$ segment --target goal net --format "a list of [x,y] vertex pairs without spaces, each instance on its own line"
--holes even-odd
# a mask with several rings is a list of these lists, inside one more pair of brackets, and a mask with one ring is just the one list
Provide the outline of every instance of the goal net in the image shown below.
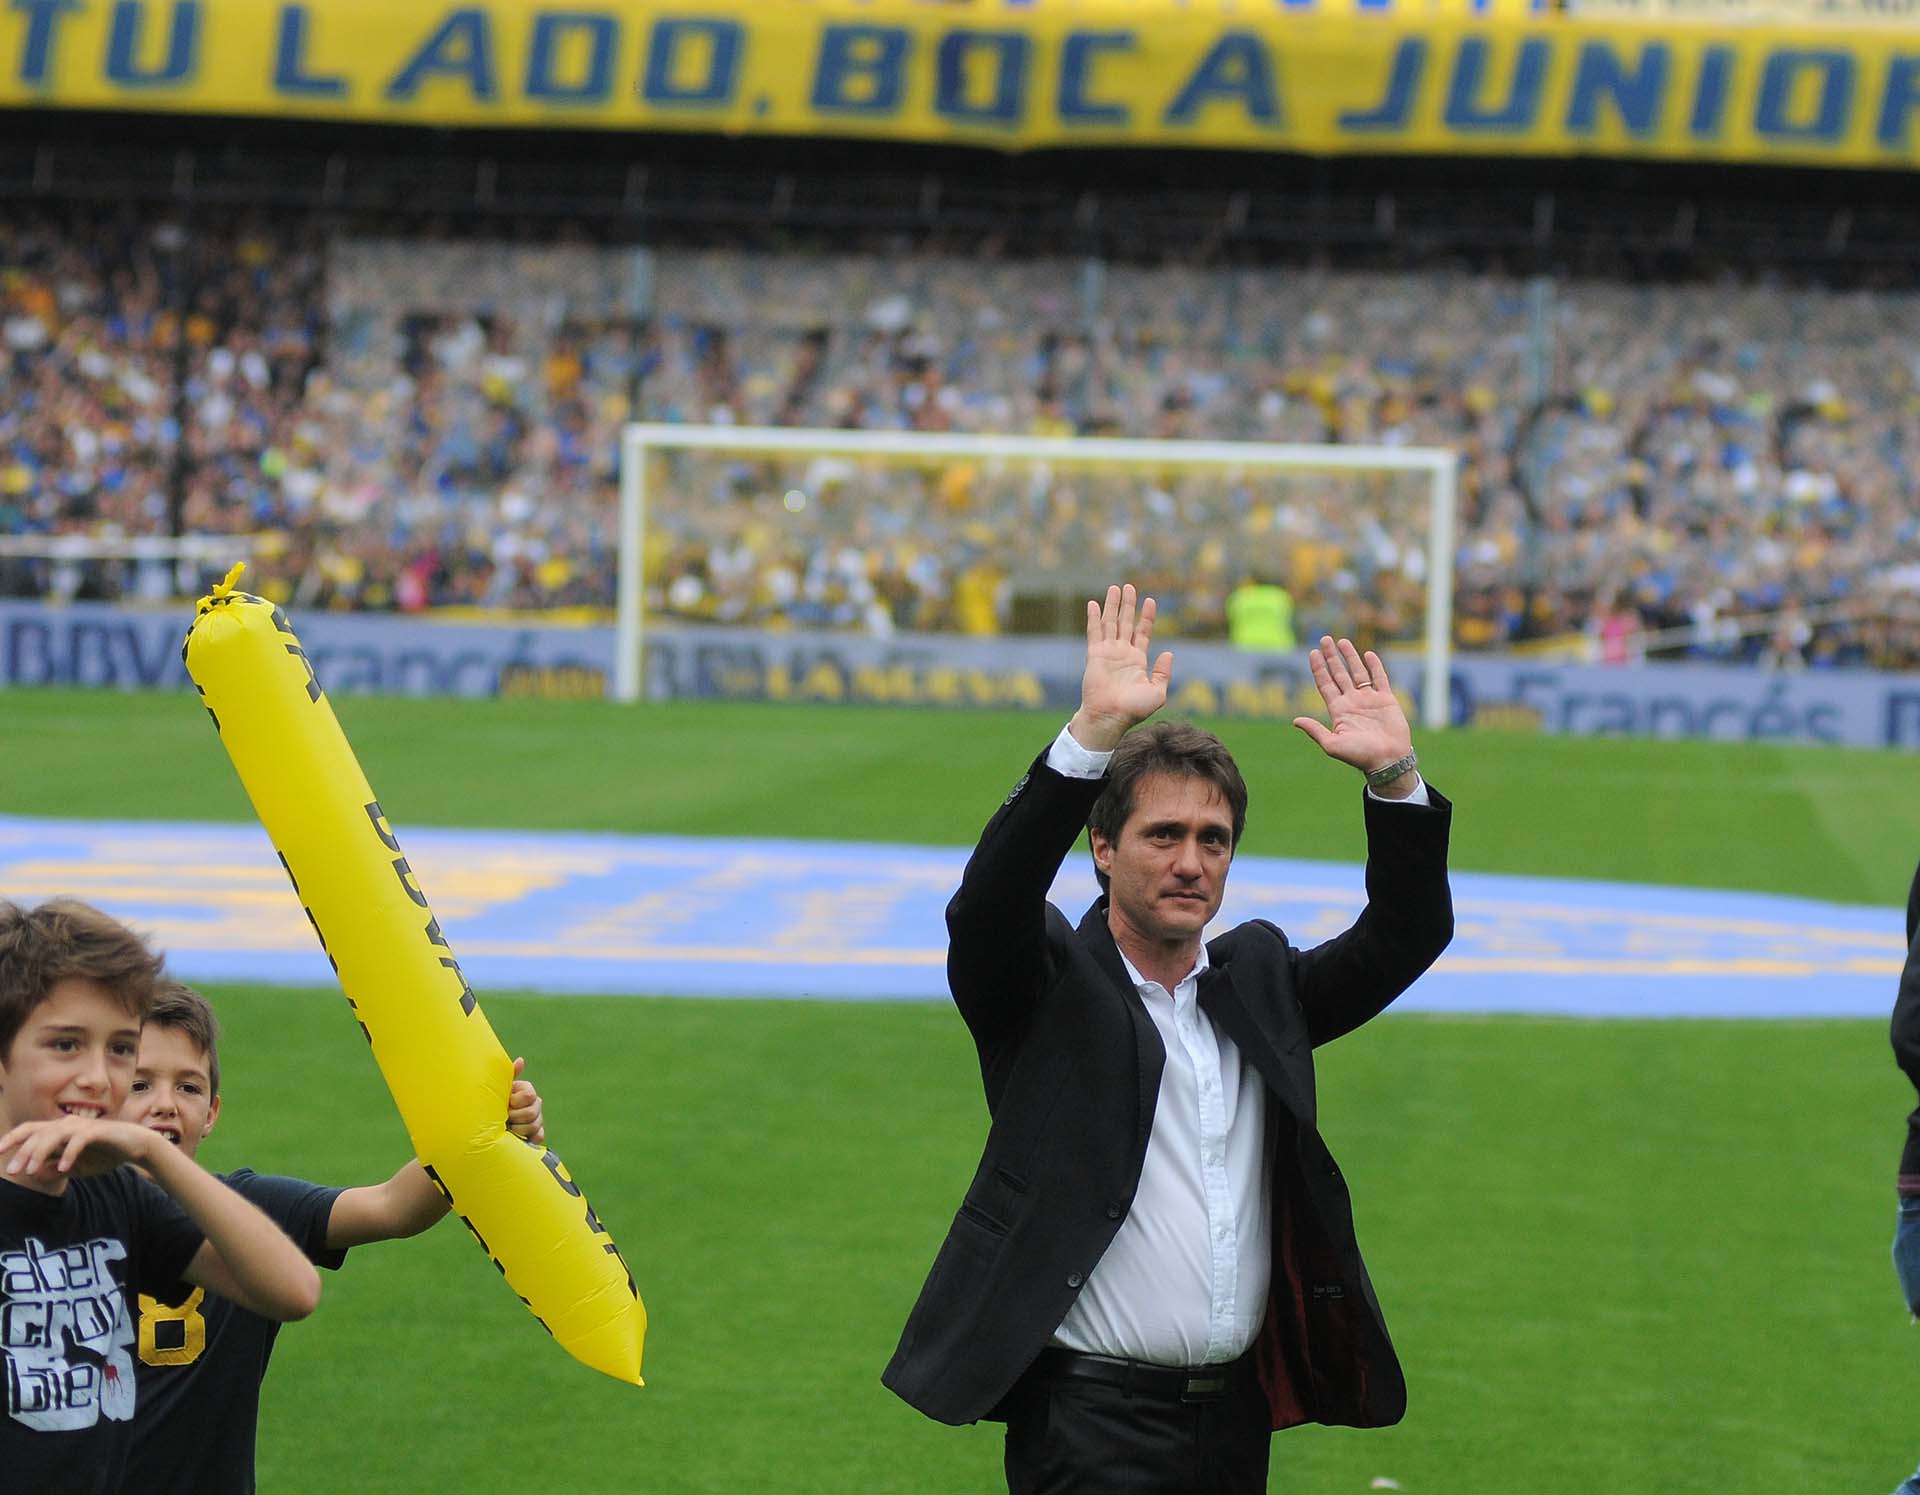
[[1286,586],[1303,642],[1326,631],[1422,664],[1422,716],[1430,726],[1448,721],[1456,455],[1441,449],[640,424],[623,431],[615,697],[628,703],[642,697],[645,628],[663,619],[872,632],[955,631],[973,634],[1078,634],[1086,601],[1114,580],[1131,580],[1162,600],[1168,643],[1226,635],[1226,596],[1248,578]]

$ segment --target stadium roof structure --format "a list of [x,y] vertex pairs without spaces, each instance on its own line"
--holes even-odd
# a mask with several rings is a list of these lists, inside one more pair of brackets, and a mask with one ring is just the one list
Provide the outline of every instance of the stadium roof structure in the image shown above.
[[1011,160],[966,151],[696,139],[343,129],[296,132],[258,122],[153,119],[130,141],[124,117],[16,113],[0,117],[0,201],[167,206],[187,214],[252,208],[313,213],[347,227],[406,233],[409,225],[515,238],[565,232],[618,241],[828,248],[885,242],[1020,254],[1248,262],[1327,256],[1344,266],[1394,268],[1443,261],[1682,278],[1734,269],[1828,280],[1913,280],[1920,202],[1909,178],[1886,173],[1580,162],[1264,158],[1131,152],[1045,154]]

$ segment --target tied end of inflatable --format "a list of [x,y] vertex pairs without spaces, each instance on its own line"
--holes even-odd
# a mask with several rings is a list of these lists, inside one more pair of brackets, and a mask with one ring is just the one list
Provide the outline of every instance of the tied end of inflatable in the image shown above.
[[222,580],[214,586],[211,594],[198,600],[196,607],[196,615],[203,615],[215,608],[224,604],[233,596],[246,565],[244,561],[235,563]]
[[617,1381],[643,1388],[645,1384],[641,1374],[642,1350],[646,1327],[645,1311],[636,1301],[630,1310],[595,1330],[573,1336],[561,1346],[579,1363]]

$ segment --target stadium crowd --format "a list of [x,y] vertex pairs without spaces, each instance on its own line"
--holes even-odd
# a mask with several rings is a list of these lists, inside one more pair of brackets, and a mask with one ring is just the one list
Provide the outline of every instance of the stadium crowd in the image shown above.
[[[191,231],[125,213],[43,210],[0,219],[0,534],[165,534],[175,505],[187,531],[249,534],[275,589],[306,608],[608,607],[613,594],[619,429],[628,419],[925,431],[1115,435],[1451,447],[1461,452],[1457,643],[1474,649],[1584,636],[1601,659],[1663,651],[1791,665],[1920,661],[1920,624],[1901,620],[1920,577],[1920,296],[1743,285],[1636,285],[1433,270],[1393,274],[962,257],[384,241],[328,233],[315,219],[201,218]],[[1191,634],[1222,631],[1226,594],[1251,571],[1285,581],[1307,629],[1336,626],[1368,642],[1418,635],[1424,587],[1424,489],[1403,479],[1270,476],[1228,482],[1193,472],[769,463],[674,457],[650,509],[649,605],[665,614],[780,626],[1005,631],[1024,592],[1102,578],[1125,556]],[[118,573],[13,561],[0,570],[6,591],[114,587]]]

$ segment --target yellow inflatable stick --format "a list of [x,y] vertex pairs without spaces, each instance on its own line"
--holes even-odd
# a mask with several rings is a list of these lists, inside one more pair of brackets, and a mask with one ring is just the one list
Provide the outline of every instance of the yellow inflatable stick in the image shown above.
[[234,590],[239,566],[199,605],[182,653],[260,820],[274,844],[369,1042],[420,1159],[513,1290],[566,1350],[597,1371],[639,1385],[646,1315],[629,1270],[607,1231],[556,1154],[509,1134],[504,1121],[512,1064],[488,1024],[282,610],[262,598]]

